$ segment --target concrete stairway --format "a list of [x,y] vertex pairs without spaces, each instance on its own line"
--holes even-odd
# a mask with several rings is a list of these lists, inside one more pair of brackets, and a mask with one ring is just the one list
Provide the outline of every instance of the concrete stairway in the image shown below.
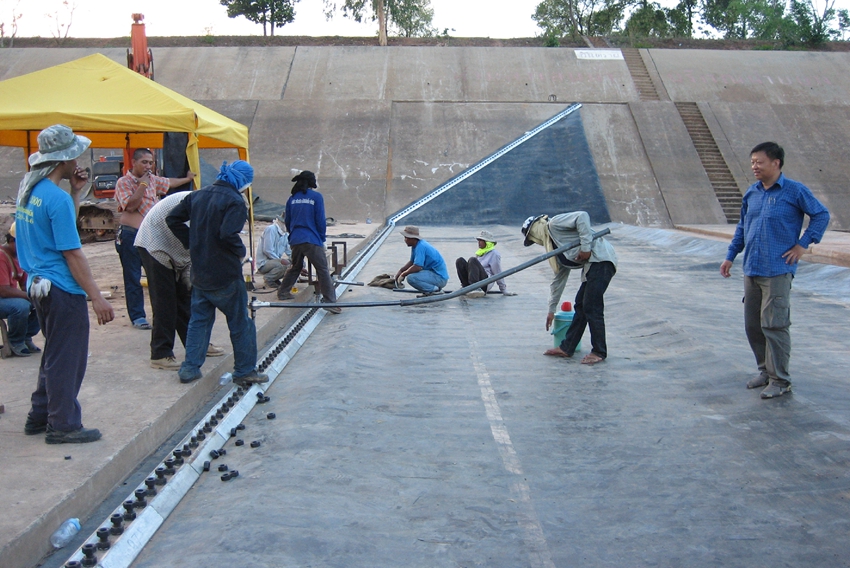
[[648,72],[644,62],[638,49],[632,48],[620,48],[633,81],[639,93],[640,101],[658,101],[660,98]]
[[688,102],[676,102],[676,107],[690,135],[705,170],[713,187],[728,223],[737,223],[740,217],[740,210],[742,202],[742,195],[735,180],[712,135],[697,104]]

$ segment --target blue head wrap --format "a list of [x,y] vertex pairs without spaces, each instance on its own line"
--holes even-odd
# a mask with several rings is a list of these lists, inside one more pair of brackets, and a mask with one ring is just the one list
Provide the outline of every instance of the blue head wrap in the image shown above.
[[226,161],[223,162],[219,173],[216,179],[224,181],[233,187],[238,190],[251,183],[254,177],[254,170],[252,166],[243,160],[235,160],[232,164],[228,165]]

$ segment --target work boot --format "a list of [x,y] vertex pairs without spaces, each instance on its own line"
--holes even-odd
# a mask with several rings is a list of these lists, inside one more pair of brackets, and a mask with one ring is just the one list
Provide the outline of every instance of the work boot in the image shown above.
[[43,433],[46,431],[48,425],[46,420],[37,420],[29,416],[28,416],[25,424],[24,431],[25,435],[35,435]]
[[288,291],[282,291],[279,289],[277,293],[277,299],[281,301],[291,300],[295,299],[294,295],[290,292]]
[[779,397],[792,391],[791,385],[781,386],[776,383],[771,383],[761,392],[760,397],[763,399],[767,399]]
[[342,308],[334,305],[334,303],[328,302],[323,302],[325,305],[322,306],[322,308],[332,314],[338,315],[342,313]]
[[181,383],[186,384],[190,383],[202,378],[203,376],[200,370],[191,371],[185,370],[182,366],[178,372],[178,376]]
[[174,356],[172,356],[159,359],[152,359],[149,366],[155,369],[172,370],[176,370],[181,367],[181,363],[177,361]]
[[749,380],[746,385],[748,389],[753,389],[767,386],[769,383],[769,375],[765,372],[761,371],[759,375]]
[[254,369],[249,374],[242,376],[233,376],[233,382],[242,385],[249,385],[256,384],[265,383],[269,381],[269,377],[265,373],[261,373]]
[[102,436],[98,429],[89,429],[82,427],[76,430],[66,432],[55,430],[48,425],[45,441],[48,444],[76,443],[77,444],[93,442],[101,439]]
[[224,355],[224,350],[221,348],[211,343],[210,342],[206,355],[208,357],[218,357]]

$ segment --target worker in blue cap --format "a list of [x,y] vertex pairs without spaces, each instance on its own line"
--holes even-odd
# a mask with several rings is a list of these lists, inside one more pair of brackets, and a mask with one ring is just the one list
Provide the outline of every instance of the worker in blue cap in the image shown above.
[[247,252],[240,235],[247,220],[248,210],[241,193],[247,189],[254,177],[254,170],[246,161],[238,160],[230,164],[224,162],[215,182],[199,191],[192,193],[177,205],[166,218],[167,225],[189,251],[192,264],[191,278],[192,288],[191,311],[186,343],[186,357],[178,372],[181,383],[190,383],[204,376],[200,369],[205,360],[217,308],[225,314],[230,334],[234,357],[233,381],[244,385],[268,382],[268,376],[256,370],[257,350],[255,326],[247,311],[248,300],[242,269],[242,262]]

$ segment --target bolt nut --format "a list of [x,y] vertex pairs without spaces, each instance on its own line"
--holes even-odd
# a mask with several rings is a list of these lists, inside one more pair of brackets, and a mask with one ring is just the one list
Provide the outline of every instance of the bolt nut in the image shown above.
[[221,448],[219,451],[219,455],[222,456],[226,455],[227,451],[225,448]]
[[245,430],[246,426],[244,423],[241,423],[236,426],[237,430]]
[[210,457],[214,460],[218,458],[220,455],[220,453],[216,450],[211,450],[209,453]]
[[241,446],[244,445],[244,440],[242,439],[238,439],[235,441],[235,445],[237,446]]
[[257,448],[261,446],[261,442],[259,440],[255,440],[250,443],[251,448]]
[[221,480],[224,481],[228,481],[232,478],[231,477],[230,473],[225,473],[221,476]]
[[229,471],[228,470],[228,466],[225,464],[220,464],[218,467],[218,471],[221,472]]
[[271,420],[276,418],[276,414],[273,412],[271,412],[266,415],[267,419]]
[[203,471],[206,472],[210,471],[210,465],[211,467],[210,461],[204,461],[203,466]]

